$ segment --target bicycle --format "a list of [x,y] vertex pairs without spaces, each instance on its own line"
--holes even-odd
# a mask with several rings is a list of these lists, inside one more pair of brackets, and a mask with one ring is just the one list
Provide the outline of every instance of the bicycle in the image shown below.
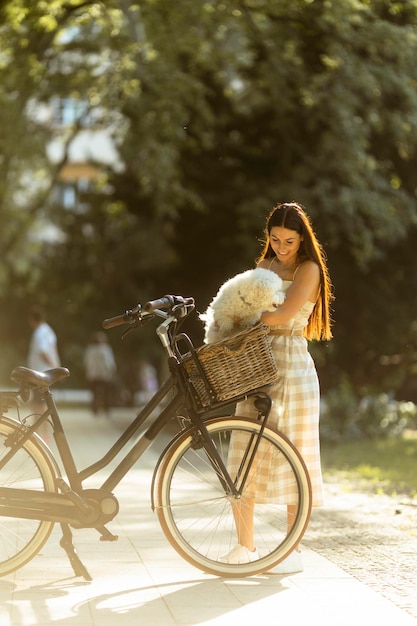
[[[188,335],[180,331],[183,322],[195,309],[194,299],[170,295],[135,307],[103,322],[103,327],[108,329],[125,324],[128,332],[155,319],[162,320],[155,329],[167,354],[170,375],[101,459],[80,470],[76,467],[51,390],[52,385],[70,375],[68,369],[62,367],[40,372],[20,366],[13,370],[11,377],[18,386],[17,390],[0,392],[2,413],[13,405],[18,409],[18,418],[0,417],[0,575],[6,575],[20,568],[36,556],[49,537],[55,523],[60,523],[62,532],[61,545],[68,557],[76,576],[91,580],[91,576],[75,550],[72,529],[91,528],[98,532],[102,541],[113,541],[117,539],[106,526],[119,512],[119,504],[113,490],[154,441],[168,422],[177,424],[177,431],[160,455],[155,467],[151,487],[151,505],[170,544],[187,561],[203,571],[224,577],[243,577],[268,571],[285,558],[299,542],[308,525],[311,509],[311,489],[307,470],[298,452],[287,438],[266,424],[272,403],[267,392],[271,381],[239,393],[233,390],[232,377],[227,375],[226,394],[220,398],[204,365],[204,349],[212,357],[221,346],[195,349]],[[269,465],[278,466],[292,484],[298,510],[293,526],[287,529],[286,505],[276,501],[255,503],[254,533],[259,559],[247,563],[227,564],[221,559],[236,543],[235,504],[244,501],[268,460]],[[20,410],[34,388],[40,391],[46,404],[46,410],[34,419],[20,418]],[[83,488],[83,482],[108,466],[123,450],[123,457],[104,479],[99,489]],[[256,417],[227,415],[231,405],[248,398],[256,409]],[[36,431],[46,419],[51,424],[57,452],[55,456]],[[228,457],[232,443],[240,438],[242,447],[237,468],[231,469]],[[139,429],[150,419],[149,424],[139,434]],[[264,336],[269,330],[259,325]],[[126,453],[128,442],[132,446]]]

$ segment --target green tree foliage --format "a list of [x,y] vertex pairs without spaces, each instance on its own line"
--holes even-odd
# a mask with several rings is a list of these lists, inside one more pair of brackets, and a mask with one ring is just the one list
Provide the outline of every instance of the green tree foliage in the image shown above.
[[[381,0],[209,0],[160,0],[91,2],[11,0],[2,4],[0,34],[2,72],[0,122],[5,130],[0,139],[1,232],[0,244],[5,251],[0,277],[2,292],[2,326],[15,345],[9,349],[22,353],[28,336],[16,329],[25,322],[24,309],[35,297],[47,303],[71,367],[76,368],[87,333],[102,319],[140,301],[172,291],[195,295],[202,311],[226,278],[251,266],[260,250],[265,214],[279,201],[297,200],[304,204],[327,251],[335,289],[335,339],[327,346],[312,345],[325,388],[347,375],[356,388],[386,386],[413,394],[412,373],[415,346],[416,272],[413,253],[417,230],[415,160],[417,137],[417,2]],[[118,168],[107,167],[94,190],[81,199],[83,210],[67,211],[53,203],[50,193],[84,118],[67,130],[61,159],[51,165],[46,148],[55,130],[31,112],[55,95],[83,98],[99,125],[111,129],[120,159]],[[34,235],[47,222],[58,228],[64,237],[46,243]],[[201,327],[196,320],[190,331],[201,340]],[[143,337],[130,345],[137,351],[147,342]]]

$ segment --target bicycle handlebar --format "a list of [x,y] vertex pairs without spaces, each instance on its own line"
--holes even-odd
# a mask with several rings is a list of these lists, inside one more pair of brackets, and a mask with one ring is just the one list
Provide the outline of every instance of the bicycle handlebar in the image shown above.
[[145,311],[150,312],[155,310],[160,309],[164,310],[169,308],[174,305],[174,296],[167,295],[161,298],[154,300],[148,301],[144,306]]
[[105,319],[102,323],[103,328],[105,329],[109,329],[126,323],[127,322],[125,313],[124,315],[119,315],[111,318]]
[[105,319],[102,323],[103,328],[108,329],[125,324],[130,324],[135,322],[137,318],[141,313],[141,305],[139,304],[133,309],[126,311],[122,314],[109,318]]
[[[155,311],[160,311],[167,310],[178,319],[187,315],[194,309],[194,300],[192,297],[184,298],[183,296],[167,295],[159,299],[148,301],[143,307],[139,304],[134,308],[114,317],[105,319],[102,323],[103,328],[108,329],[125,324],[134,324],[142,321],[143,313],[151,319],[150,314]],[[159,313],[161,316],[166,314]]]
[[163,297],[155,300],[148,301],[144,306],[145,311],[150,312],[160,309],[165,310],[169,310],[174,313],[179,307],[194,307],[194,299],[190,297],[185,299],[183,296],[167,295]]

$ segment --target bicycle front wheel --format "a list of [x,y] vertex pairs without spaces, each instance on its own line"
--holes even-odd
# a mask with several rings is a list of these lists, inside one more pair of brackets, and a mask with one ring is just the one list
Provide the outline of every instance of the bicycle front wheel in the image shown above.
[[[2,495],[0,499],[0,576],[8,574],[20,568],[33,558],[46,542],[54,526],[54,522],[10,517],[2,512],[3,507],[7,505],[7,488],[27,489],[51,492],[56,491],[54,470],[43,447],[42,441],[35,434],[27,441],[22,446],[0,471],[0,486]],[[10,450],[8,442],[19,424],[7,418],[3,418],[0,422],[0,462]]]
[[[300,541],[307,527],[311,511],[311,488],[308,473],[300,454],[284,435],[268,427],[264,428],[251,468],[246,468],[244,460],[260,433],[261,425],[258,421],[245,417],[232,416],[212,419],[206,422],[208,432],[233,481],[237,484],[247,469],[247,477],[241,497],[232,496],[219,477],[219,470],[215,469],[194,429],[190,428],[179,435],[166,450],[159,466],[155,481],[154,499],[160,524],[170,543],[183,558],[203,571],[222,576],[242,577],[267,571],[284,559]],[[221,560],[237,543],[237,524],[246,524],[254,539],[258,557],[253,561],[236,564],[227,563]],[[287,524],[287,504],[297,505],[297,513],[291,529]],[[265,494],[259,497],[259,486],[263,484]],[[274,483],[270,492],[268,484],[273,477]],[[237,450],[241,461],[236,462]],[[245,506],[250,514],[245,514]]]

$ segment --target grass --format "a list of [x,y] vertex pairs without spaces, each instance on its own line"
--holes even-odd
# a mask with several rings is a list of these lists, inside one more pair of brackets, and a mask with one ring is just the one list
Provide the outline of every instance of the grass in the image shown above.
[[417,498],[417,437],[403,437],[371,440],[367,439],[334,444],[322,443],[322,466],[325,479],[338,479],[349,482],[358,487],[377,493],[383,493],[388,495],[405,494],[413,498]]

